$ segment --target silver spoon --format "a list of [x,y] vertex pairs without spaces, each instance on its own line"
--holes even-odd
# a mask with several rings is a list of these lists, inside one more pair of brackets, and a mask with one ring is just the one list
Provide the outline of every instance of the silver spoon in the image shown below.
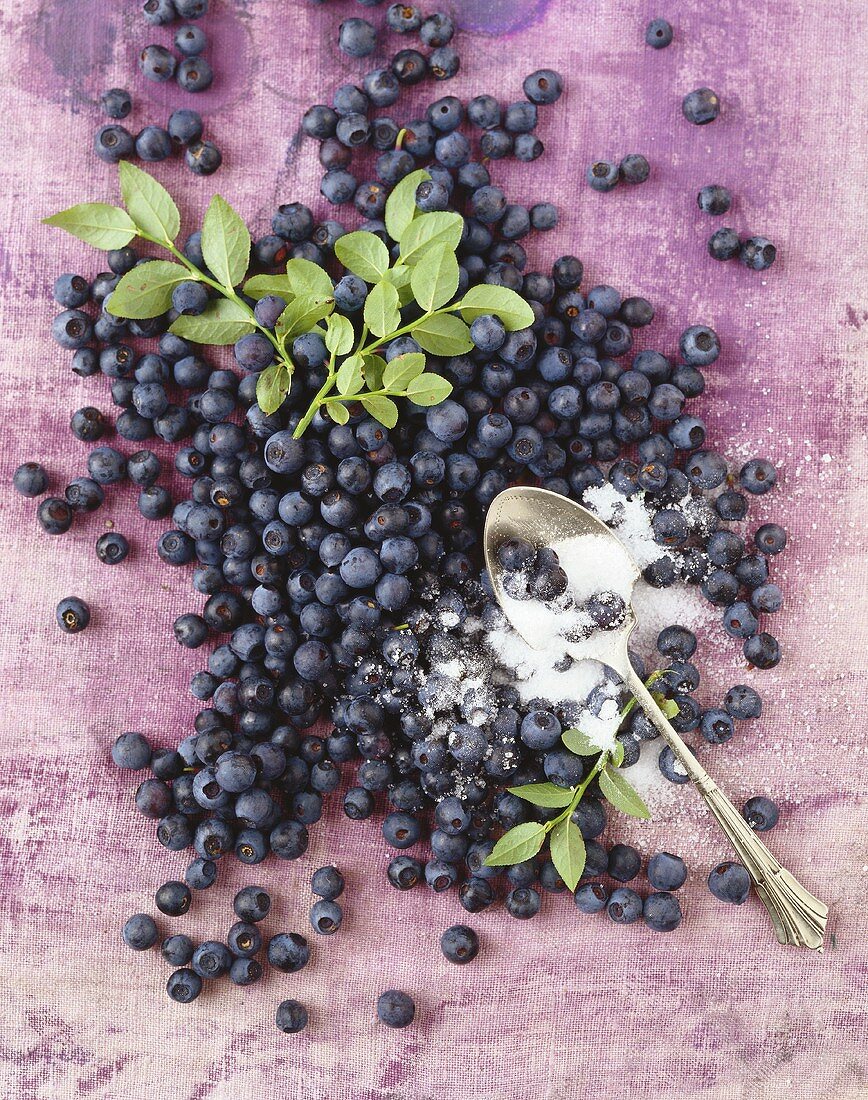
[[[634,610],[630,604],[622,627],[611,631],[597,631],[576,655],[587,660],[593,646],[593,658],[611,668],[624,682],[699,791],[748,872],[761,899],[769,912],[779,943],[822,950],[829,908],[801,885],[789,871],[782,867],[726,796],[719,789],[665,717],[629,660],[627,642],[637,622]],[[587,509],[560,494],[534,487],[514,487],[501,492],[490,505],[484,531],[484,557],[495,594],[512,625],[531,648],[540,648],[544,639],[528,637],[511,617],[502,584],[503,569],[498,560],[497,551],[507,539],[519,537],[538,547],[550,546],[566,538],[593,535],[608,542],[607,552],[628,562],[636,580],[641,574],[618,536]]]

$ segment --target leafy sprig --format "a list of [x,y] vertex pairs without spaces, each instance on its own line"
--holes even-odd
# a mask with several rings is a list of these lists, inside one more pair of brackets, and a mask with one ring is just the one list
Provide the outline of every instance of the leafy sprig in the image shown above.
[[[277,412],[289,394],[295,369],[290,350],[294,337],[316,331],[323,336],[329,356],[325,379],[293,433],[299,438],[321,410],[339,425],[347,422],[356,403],[385,426],[394,427],[399,414],[396,398],[424,407],[441,403],[453,389],[448,380],[426,369],[428,355],[452,357],[472,349],[469,325],[478,315],[495,314],[510,332],[533,323],[531,307],[518,295],[504,287],[476,285],[456,300],[460,277],[456,253],[463,231],[463,218],[456,212],[420,213],[414,200],[418,183],[431,178],[424,169],[409,174],[390,193],[385,210],[386,231],[395,245],[396,257],[378,235],[361,230],[338,238],[334,252],[344,267],[369,285],[359,329],[337,307],[333,282],[325,269],[303,258],[289,259],[284,274],[247,276],[252,242],[244,221],[222,196],[213,196],[203,222],[200,241],[206,270],[199,269],[175,244],[182,220],[174,200],[156,179],[129,162],[120,162],[119,177],[125,208],[101,203],[79,204],[44,220],[101,249],[118,249],[139,238],[165,249],[173,259],[142,263],[122,277],[105,306],[116,317],[142,319],[158,316],[171,309],[173,289],[185,280],[203,283],[216,293],[200,315],[179,315],[170,326],[171,332],[198,344],[227,345],[258,331],[274,346],[274,360],[257,379],[257,400],[264,413]],[[287,304],[272,329],[260,324],[249,301],[276,294]],[[387,362],[380,353],[388,343],[401,336],[410,335],[423,351],[401,355]]]
[[[599,756],[591,770],[581,783],[571,788],[561,787],[551,782],[533,783],[507,788],[511,793],[539,808],[562,810],[547,822],[525,822],[510,829],[500,838],[485,861],[486,865],[494,867],[512,865],[532,858],[538,854],[548,838],[551,859],[558,873],[570,890],[575,890],[585,867],[586,851],[581,831],[572,819],[572,815],[592,781],[598,777],[601,792],[614,807],[631,816],[648,819],[650,814],[643,800],[619,769],[624,757],[624,746],[618,741],[612,750],[601,751],[581,729],[567,729],[562,736],[562,741],[567,750],[580,757]],[[657,693],[652,693],[669,718],[678,710],[677,704]],[[626,718],[637,702],[631,698],[620,711],[620,721]],[[664,674],[664,670],[657,670],[645,682],[649,688]]]

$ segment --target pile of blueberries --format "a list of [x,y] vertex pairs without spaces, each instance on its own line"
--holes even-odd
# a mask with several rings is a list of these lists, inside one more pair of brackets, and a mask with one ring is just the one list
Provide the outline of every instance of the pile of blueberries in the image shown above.
[[[526,100],[505,109],[491,96],[440,98],[406,127],[367,115],[417,76],[419,63],[405,58],[306,112],[303,129],[322,141],[323,195],[335,205],[352,201],[368,229],[389,242],[381,217],[390,187],[419,166],[432,176],[416,191],[419,210],[458,209],[465,217],[459,289],[479,283],[507,286],[530,302],[536,319],[530,329],[506,334],[494,318],[473,323],[473,352],[429,364],[453,383],[454,396],[427,410],[408,403],[391,431],[354,406],[344,426],[318,412],[302,440],[292,434],[323,381],[328,355],[318,331],[293,340],[293,388],[280,411],[266,416],[255,402],[257,374],[268,365],[259,342],[245,336],[234,348],[239,371],[211,369],[198,348],[168,331],[176,312],[142,322],[118,319],[105,308],[121,274],[146,261],[130,247],[107,253],[110,271],[96,277],[60,276],[54,294],[63,309],[51,328],[78,375],[102,374],[110,380],[117,436],[140,447],[154,437],[178,445],[174,469],[190,481],[189,497],[177,502],[159,482],[161,462],[149,448],[127,454],[102,441],[88,454],[86,474],[38,504],[38,520],[49,535],[69,530],[77,514],[100,508],[110,485],[132,481],[143,517],[173,522],[157,539],[157,554],[170,566],[196,564],[191,579],[205,606],[175,621],[176,640],[192,649],[221,636],[190,688],[205,705],[177,749],[143,749],[137,735],[121,735],[114,755],[118,765],[152,771],[136,790],[136,807],[155,822],[158,842],[172,850],[195,849],[186,884],[215,880],[218,860],[232,853],[245,864],[303,855],[326,796],[341,786],[341,766],[359,761],[356,782],[342,797],[346,816],[363,820],[387,802],[383,836],[398,851],[420,842],[429,811],[434,811],[430,859],[399,855],[389,864],[388,880],[401,890],[424,880],[436,892],[458,885],[461,905],[475,913],[495,900],[495,869],[483,865],[497,833],[538,812],[502,788],[543,778],[572,784],[555,744],[576,713],[541,700],[523,708],[510,684],[494,684],[488,696],[437,707],[425,682],[445,653],[461,653],[468,617],[494,624],[498,614],[481,567],[480,536],[488,504],[507,485],[526,480],[580,500],[586,488],[609,482],[624,495],[644,494],[664,556],[644,573],[650,585],[699,585],[755,667],[773,667],[780,648],[756,617],[780,607],[780,590],[768,581],[768,561],[786,545],[783,527],[765,523],[751,548],[728,524],[746,519],[749,495],[766,493],[776,482],[774,466],[755,458],[734,475],[720,454],[704,448],[706,426],[684,406],[700,394],[721,348],[715,331],[701,324],[684,330],[676,361],[655,350],[634,350],[634,338],[654,319],[652,304],[602,284],[582,291],[583,264],[564,255],[547,272],[531,271],[521,238],[557,223],[554,206],[513,204],[491,178],[488,163],[506,155],[535,160],[537,106],[557,100],[563,83],[553,70],[539,70],[524,81]],[[291,256],[312,260],[334,274],[336,307],[360,327],[366,287],[339,267],[332,249],[346,227],[293,202],[280,207],[253,252],[259,269],[272,273]],[[759,715],[759,696],[743,684],[730,689],[722,707],[704,711],[691,696],[699,682],[691,631],[673,625],[657,642],[669,667],[662,688],[680,707],[673,724],[719,744],[733,735],[733,720]],[[588,864],[575,901],[583,909],[602,897],[612,919],[623,923],[636,905],[599,881],[604,873],[623,883],[627,856],[598,842],[607,822],[600,792],[592,783],[575,816],[588,845]],[[506,868],[508,912],[524,919],[540,909],[540,892],[566,889],[549,859]],[[72,432],[90,444],[110,431],[109,418],[90,406],[72,416]],[[635,712],[621,731],[627,768],[655,731]],[[89,624],[88,605],[72,596],[58,608],[58,625],[72,634]],[[35,498],[49,488],[44,469],[29,462],[15,472],[16,489]],[[377,150],[376,179],[359,183],[347,169],[354,147]],[[744,807],[755,828],[772,828],[778,809],[762,797]],[[714,892],[737,901],[739,870],[716,869]],[[654,902],[644,918],[652,929],[675,925],[672,903]],[[108,565],[127,557],[127,541],[114,533],[97,552]],[[446,17],[436,17],[425,43],[441,51],[452,37]],[[406,994],[388,991],[383,1012],[409,1023]],[[677,505],[691,495],[703,504],[701,523],[689,523]],[[421,349],[406,335],[384,347],[385,359]],[[434,737],[432,712],[455,720],[449,737]],[[198,232],[184,246],[188,259],[204,268]],[[683,778],[664,748],[659,768],[676,783]],[[308,730],[327,718],[332,726],[322,737]]]
[[[174,78],[181,89],[190,92],[201,92],[207,90],[213,82],[212,66],[203,55],[208,46],[208,38],[200,26],[191,23],[178,26],[173,37],[173,43],[181,59],[168,48],[158,44],[150,44],[143,48],[138,57],[138,67],[146,79],[163,84]],[[144,0],[142,11],[146,22],[153,26],[169,25],[179,20],[198,20],[208,13],[209,0]]]

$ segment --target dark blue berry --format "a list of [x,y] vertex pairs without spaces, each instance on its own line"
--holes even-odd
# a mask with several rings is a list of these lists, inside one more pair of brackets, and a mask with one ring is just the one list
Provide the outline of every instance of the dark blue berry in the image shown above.
[[709,889],[715,897],[722,901],[737,905],[741,905],[746,901],[750,891],[751,880],[745,868],[739,863],[728,861],[718,865],[710,872],[707,880]]
[[297,1033],[303,1030],[307,1025],[309,1017],[307,1009],[298,1001],[291,999],[286,999],[281,1002],[276,1010],[275,1021],[277,1028],[283,1032],[289,1034]]
[[716,119],[720,112],[720,102],[716,93],[709,88],[703,87],[686,94],[682,102],[682,111],[686,119],[690,122],[697,125],[704,125],[710,123]]
[[666,891],[651,893],[644,901],[642,914],[646,925],[653,931],[662,932],[668,932],[673,930],[680,924],[682,917],[680,903],[674,895]]
[[649,882],[654,889],[660,891],[672,891],[681,887],[687,879],[687,868],[683,860],[678,856],[665,852],[658,852],[648,861],[647,874]]
[[146,914],[140,913],[132,916],[125,922],[122,931],[122,937],[125,944],[134,950],[140,951],[147,950],[157,942],[158,936],[158,928],[152,917]]
[[673,30],[671,24],[666,20],[662,18],[655,18],[648,23],[645,30],[645,41],[647,45],[654,49],[662,49],[668,47],[671,43],[673,39]]
[[415,1017],[416,1007],[412,997],[407,993],[397,990],[387,990],[378,997],[376,1008],[378,1019],[387,1026],[393,1028],[403,1028],[412,1023]]

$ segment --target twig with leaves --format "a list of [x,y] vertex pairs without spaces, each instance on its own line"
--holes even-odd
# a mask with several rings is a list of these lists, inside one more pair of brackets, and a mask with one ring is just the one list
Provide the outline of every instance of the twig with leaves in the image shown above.
[[[227,345],[258,331],[274,346],[274,361],[258,375],[257,402],[265,413],[277,412],[289,394],[295,367],[290,354],[291,340],[304,333],[321,332],[329,355],[326,377],[293,433],[300,438],[320,409],[338,424],[347,423],[354,402],[382,424],[393,428],[398,418],[397,397],[424,407],[441,403],[453,389],[447,379],[426,370],[426,354],[455,357],[473,349],[469,325],[477,316],[496,314],[509,332],[532,325],[533,310],[520,296],[507,288],[482,284],[470,288],[456,301],[460,275],[456,252],[465,226],[461,214],[447,211],[421,215],[415,203],[416,187],[431,176],[424,170],[412,172],[395,187],[386,202],[386,232],[398,248],[395,261],[380,236],[363,230],[339,237],[334,252],[345,268],[369,284],[360,329],[336,305],[333,279],[323,267],[302,258],[289,259],[284,275],[257,274],[245,280],[250,263],[251,237],[243,220],[223,197],[214,195],[202,224],[201,245],[206,271],[196,266],[175,244],[180,228],[180,213],[170,194],[152,176],[128,162],[120,162],[119,173],[124,208],[102,203],[81,203],[44,220],[102,249],[118,249],[139,238],[167,250],[173,260],[150,260],[124,275],[106,302],[106,310],[118,317],[137,320],[159,316],[171,309],[173,289],[188,280],[203,283],[215,293],[201,314],[177,316],[169,330],[198,344]],[[267,295],[278,295],[286,305],[272,328],[260,324],[250,303]],[[379,353],[392,341],[406,334],[423,349],[387,360]]]

